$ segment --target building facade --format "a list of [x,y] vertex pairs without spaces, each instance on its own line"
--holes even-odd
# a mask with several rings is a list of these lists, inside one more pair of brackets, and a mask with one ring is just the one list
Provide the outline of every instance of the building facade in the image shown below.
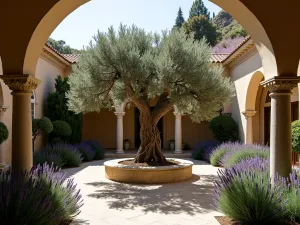
[[[270,132],[270,99],[267,89],[260,85],[265,78],[261,59],[253,42],[248,36],[235,50],[228,54],[212,54],[211,62],[224,65],[224,76],[231,78],[235,85],[236,93],[232,100],[230,105],[224,105],[222,113],[229,113],[237,123],[239,128],[239,136],[241,141],[247,143],[256,143],[269,144]],[[83,139],[92,139],[97,140],[101,143],[108,149],[115,149],[120,153],[124,151],[123,140],[128,140],[130,144],[130,149],[137,149],[140,143],[139,134],[139,130],[140,126],[138,118],[139,112],[134,106],[128,107],[126,102],[120,106],[116,106],[114,111],[103,110],[99,113],[88,113],[83,116]],[[47,108],[46,101],[48,94],[55,90],[54,84],[55,78],[59,75],[65,77],[71,73],[72,67],[79,59],[79,55],[63,55],[58,52],[49,46],[45,45],[39,59],[36,69],[36,78],[40,79],[42,82],[32,94],[31,100],[32,118],[40,118],[47,115]],[[212,132],[210,131],[208,122],[194,123],[190,120],[188,116],[180,115],[175,109],[164,116],[159,123],[159,128],[161,132],[162,144],[162,149],[169,149],[169,141],[174,140],[176,145],[175,149],[178,153],[183,149],[192,149],[198,142],[210,140],[214,139]],[[12,97],[9,89],[1,80],[0,99],[0,120],[6,124],[11,134],[12,122]],[[11,159],[11,136],[0,148],[0,161],[10,163]],[[297,87],[292,90],[292,100],[291,104],[292,112],[292,120],[298,119],[299,103],[299,93]],[[35,149],[41,149],[45,144],[42,138],[38,138],[35,144]],[[152,104],[155,105],[155,99]],[[0,64],[0,71],[2,67]]]

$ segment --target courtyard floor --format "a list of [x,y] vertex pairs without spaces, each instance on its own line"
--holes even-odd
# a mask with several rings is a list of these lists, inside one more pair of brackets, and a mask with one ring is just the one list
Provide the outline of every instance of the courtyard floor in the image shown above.
[[81,190],[84,201],[84,205],[81,210],[81,213],[71,225],[157,225],[216,225],[218,224],[214,216],[222,215],[211,208],[213,189],[213,183],[217,178],[217,169],[202,161],[193,161],[195,164],[193,168],[193,176],[190,180],[183,182],[171,184],[157,185],[141,185],[123,184],[111,181],[105,178],[105,173],[103,164],[107,159],[99,161],[95,161],[90,163],[85,163],[79,168],[67,169],[63,170],[68,176],[73,178]]

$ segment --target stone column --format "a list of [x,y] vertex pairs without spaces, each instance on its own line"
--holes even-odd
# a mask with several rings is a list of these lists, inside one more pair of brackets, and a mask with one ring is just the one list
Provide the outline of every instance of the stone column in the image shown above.
[[29,75],[2,75],[0,77],[4,82],[12,91],[11,93],[13,97],[12,127],[12,168],[13,172],[17,172],[28,171],[32,168],[33,163],[32,148],[32,129],[31,106],[31,99],[32,91],[37,88],[41,81]]
[[180,113],[176,112],[174,112],[175,118],[175,153],[178,154],[182,153],[183,152],[182,149],[182,122],[181,124],[182,115]]
[[[0,122],[3,122],[4,121],[3,116],[4,118],[4,113],[7,111],[8,107],[9,106],[0,105]],[[3,163],[1,164],[5,163],[4,160],[3,144],[0,144],[0,164]]]
[[252,117],[255,115],[256,111],[250,110],[246,110],[248,111],[244,111],[243,113],[246,118],[247,122],[246,128],[246,132],[245,143],[248,144],[252,144],[253,142],[253,124]]
[[125,112],[115,112],[115,114],[117,117],[117,148],[116,152],[117,154],[121,154],[124,153],[123,144],[123,117],[125,114]]
[[291,171],[292,167],[292,161],[291,138],[291,90],[296,87],[298,82],[299,82],[300,78],[295,76],[291,77],[285,76],[278,76],[265,81],[261,82],[261,84],[270,91],[271,103],[271,107],[270,148],[270,176],[273,177],[278,173],[280,176],[287,177]]

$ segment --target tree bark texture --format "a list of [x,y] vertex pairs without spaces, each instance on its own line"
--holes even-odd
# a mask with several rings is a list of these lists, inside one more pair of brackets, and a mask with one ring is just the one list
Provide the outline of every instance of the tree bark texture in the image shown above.
[[166,163],[167,161],[163,154],[161,150],[161,144],[160,133],[156,123],[154,122],[152,114],[149,109],[148,113],[147,111],[141,111],[140,114],[140,122],[141,126],[140,133],[141,145],[139,149],[136,157],[135,160],[136,163],[153,162],[160,163]]

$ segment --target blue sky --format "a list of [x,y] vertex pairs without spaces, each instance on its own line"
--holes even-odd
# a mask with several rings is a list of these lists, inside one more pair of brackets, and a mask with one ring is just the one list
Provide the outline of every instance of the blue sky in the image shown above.
[[[90,2],[82,6],[67,17],[56,29],[52,34],[51,37],[57,40],[65,40],[67,44],[74,48],[81,49],[83,45],[87,45],[97,31],[98,30],[106,32],[109,26],[118,27],[121,22],[128,25],[136,24],[138,26],[148,31],[159,31],[172,28],[176,19],[178,8],[181,7],[183,11],[185,20],[188,16],[193,0],[113,0],[91,0]],[[221,9],[207,0],[203,0],[209,11],[218,13]]]

